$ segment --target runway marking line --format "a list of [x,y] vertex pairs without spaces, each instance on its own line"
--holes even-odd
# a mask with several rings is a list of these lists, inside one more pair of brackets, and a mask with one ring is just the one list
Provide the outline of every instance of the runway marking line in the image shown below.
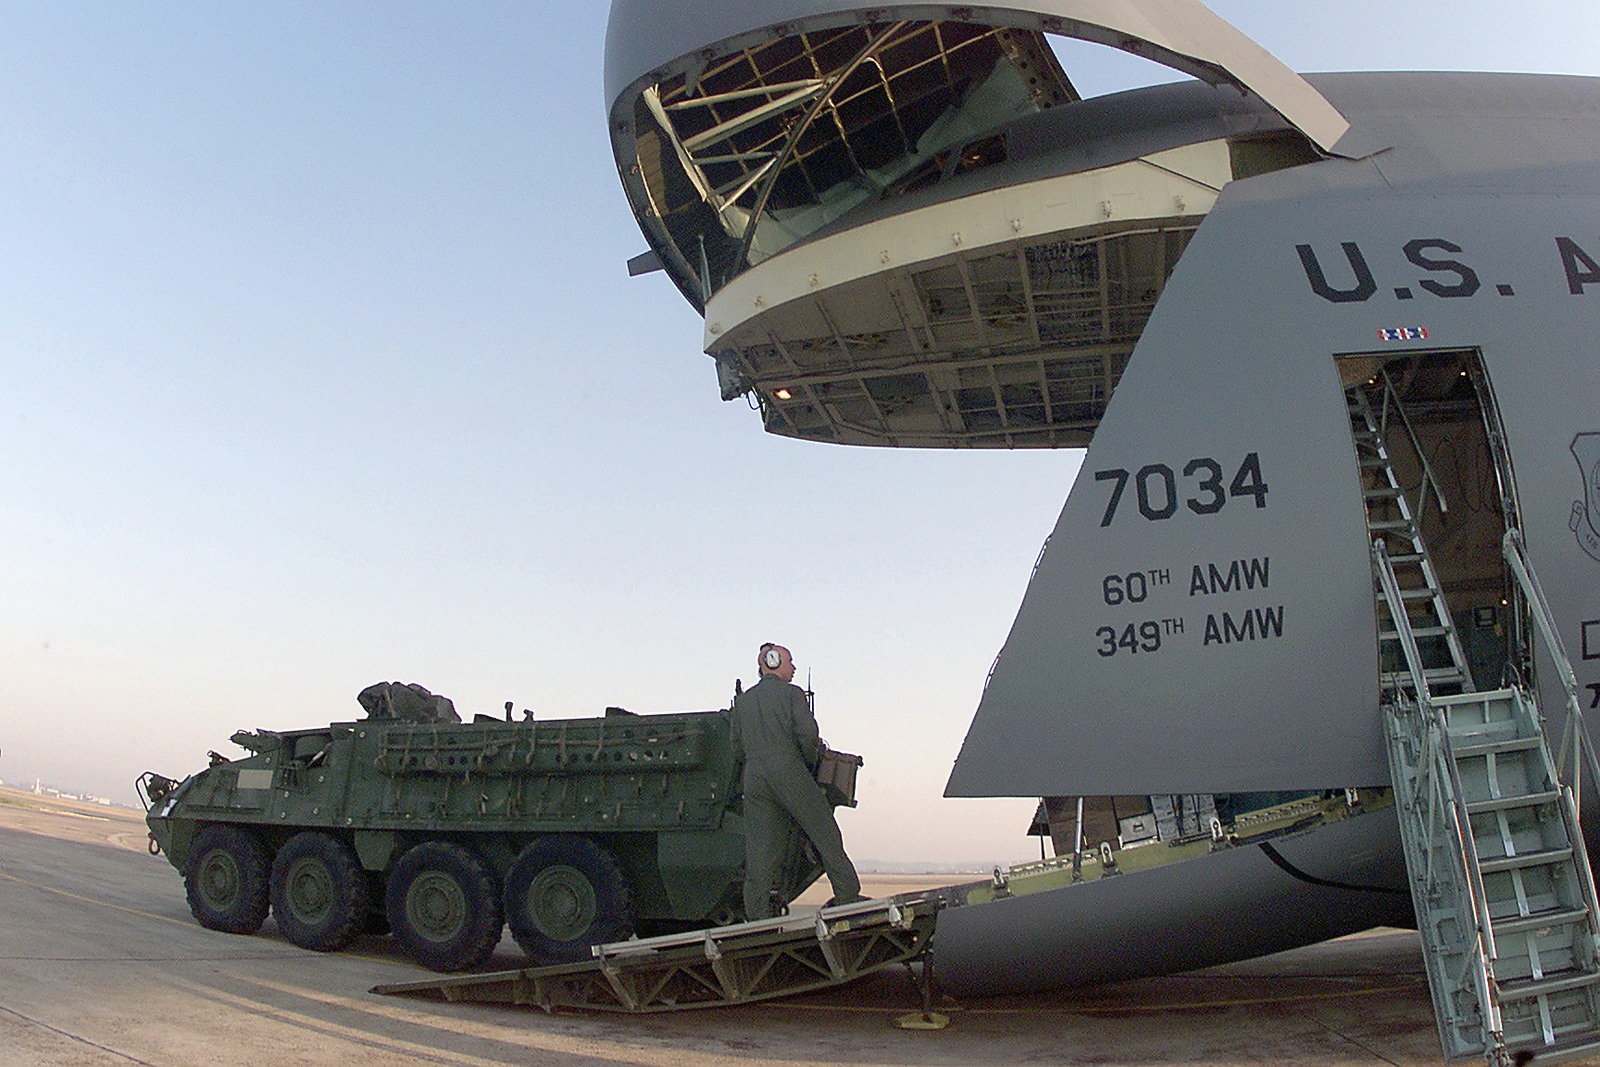
[[133,1063],[139,1064],[143,1067],[155,1067],[149,1062],[120,1051],[34,1018],[9,1007],[0,1006],[0,1011],[8,1014],[27,1023],[72,1041],[80,1043]]
[[[85,903],[182,926],[189,929],[200,930],[205,928],[195,922],[147,912],[88,897],[58,888],[27,880],[0,871],[0,878]],[[346,951],[340,954],[345,957],[396,966],[410,966],[408,962],[367,954]]]
[[70,809],[49,806],[6,798],[0,798],[0,803],[19,808],[47,814],[58,815],[107,822],[111,821],[110,817],[95,815],[74,811]]
[[143,911],[84,896],[58,888],[34,882],[8,874],[0,871],[0,878],[23,885],[83,902],[110,909],[191,928],[200,928],[195,923]]

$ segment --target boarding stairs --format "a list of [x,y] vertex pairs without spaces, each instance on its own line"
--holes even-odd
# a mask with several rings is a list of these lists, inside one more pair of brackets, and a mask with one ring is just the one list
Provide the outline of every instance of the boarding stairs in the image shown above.
[[931,964],[926,957],[942,898],[936,894],[907,894],[716,928],[594,946],[592,959],[568,964],[457,976],[438,976],[424,981],[377,986],[374,993],[419,995],[452,1001],[501,1003],[538,1007],[550,1012],[564,1007],[638,1014],[741,1004],[841,985],[878,970],[923,960],[923,1020],[938,1019],[931,1009]]
[[[1423,676],[1433,694],[1466,693],[1474,688],[1471,671],[1422,532],[1419,512],[1432,497],[1442,513],[1449,508],[1428,467],[1402,408],[1385,374],[1379,392],[1381,407],[1375,411],[1365,387],[1352,387],[1347,393],[1351,430],[1360,469],[1370,541],[1384,546],[1400,592],[1393,605],[1383,596],[1376,598],[1379,615],[1380,669],[1391,678],[1406,670],[1400,636],[1402,621],[1409,630],[1423,659]],[[1409,436],[1423,472],[1418,513],[1414,513],[1395,470],[1386,441],[1391,423],[1401,425]]]
[[1552,760],[1536,699],[1521,687],[1434,696],[1410,622],[1401,587],[1381,536],[1373,542],[1374,566],[1408,669],[1385,679],[1384,696],[1388,749],[1415,911],[1443,1050],[1451,1061],[1481,1057],[1491,1064],[1506,1064],[1525,1051],[1543,1062],[1600,1054],[1600,913],[1572,786],[1583,769],[1600,776],[1578,706],[1575,683],[1520,543],[1512,532],[1504,543],[1508,559],[1569,688],[1568,723],[1558,759]]

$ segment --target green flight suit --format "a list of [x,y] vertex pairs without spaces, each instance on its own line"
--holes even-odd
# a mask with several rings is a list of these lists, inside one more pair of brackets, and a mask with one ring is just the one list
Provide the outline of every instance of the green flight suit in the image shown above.
[[842,837],[831,807],[813,774],[820,750],[818,727],[803,690],[770,674],[764,674],[757,684],[737,698],[732,713],[732,735],[736,753],[743,756],[744,829],[746,845],[744,896],[746,920],[772,917],[771,893],[788,839],[788,819],[792,817],[816,849],[838,902],[860,898],[860,881],[843,848]]

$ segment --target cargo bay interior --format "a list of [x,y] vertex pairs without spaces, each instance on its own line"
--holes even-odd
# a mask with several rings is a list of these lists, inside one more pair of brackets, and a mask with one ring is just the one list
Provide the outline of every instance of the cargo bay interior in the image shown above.
[[[758,42],[644,90],[633,120],[639,161],[622,178],[662,266],[699,309],[727,290],[707,326],[725,400],[744,395],[761,408],[769,432],[837,443],[946,447],[1085,446],[1167,279],[1195,229],[1226,182],[1316,159],[1311,142],[1260,101],[1195,80],[1082,101],[1041,33],[939,20],[822,28]],[[1009,217],[1005,191],[1023,182],[1049,191],[1035,200],[1066,206],[1049,217]],[[782,278],[780,253],[805,244],[808,265],[798,276]],[[919,234],[943,234],[940,248],[908,248],[905,224],[914,217]],[[1117,193],[1104,181],[1115,170]]]

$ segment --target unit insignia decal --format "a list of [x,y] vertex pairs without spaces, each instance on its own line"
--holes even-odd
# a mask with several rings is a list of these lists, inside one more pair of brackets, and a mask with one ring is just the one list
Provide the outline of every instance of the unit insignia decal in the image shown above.
[[1581,548],[1595,560],[1600,561],[1600,526],[1596,525],[1600,517],[1600,432],[1576,434],[1570,447],[1579,464],[1584,486],[1584,498],[1574,502],[1569,520],[1569,526],[1575,534]]

